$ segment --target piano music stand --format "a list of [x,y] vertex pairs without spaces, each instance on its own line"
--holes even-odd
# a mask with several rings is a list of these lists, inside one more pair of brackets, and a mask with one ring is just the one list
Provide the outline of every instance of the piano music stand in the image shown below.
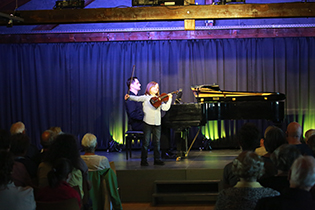
[[182,89],[179,89],[179,91],[176,96],[174,103],[175,104],[181,104],[182,102],[181,101],[182,93]]

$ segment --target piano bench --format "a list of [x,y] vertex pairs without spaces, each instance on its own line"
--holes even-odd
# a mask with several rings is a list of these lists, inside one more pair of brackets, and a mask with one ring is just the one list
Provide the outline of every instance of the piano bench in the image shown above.
[[140,141],[144,138],[144,134],[143,131],[135,131],[129,130],[125,132],[125,141],[126,157],[127,161],[128,159],[128,152],[129,154],[130,159],[132,155],[131,156],[132,145],[132,141],[134,141],[134,145],[139,139]]

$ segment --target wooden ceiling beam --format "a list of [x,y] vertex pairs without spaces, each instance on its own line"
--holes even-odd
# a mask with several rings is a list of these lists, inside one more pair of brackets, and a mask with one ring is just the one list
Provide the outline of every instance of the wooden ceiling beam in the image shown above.
[[155,40],[182,40],[205,39],[219,39],[242,38],[268,38],[291,37],[315,37],[315,28],[288,28],[286,29],[245,29],[223,30],[213,30],[191,31],[175,31],[153,32],[130,32],[100,33],[67,33],[45,34],[24,34],[0,35],[0,43],[52,43],[75,42],[96,42],[119,41],[133,41],[146,40],[150,41]]
[[[24,22],[14,23],[14,25],[27,25],[50,24],[92,23],[111,22],[140,21],[166,21],[192,19],[230,19],[253,18],[281,18],[304,17],[315,17],[315,3],[277,3],[273,4],[242,4],[220,5],[200,5],[178,6],[167,6],[145,7],[113,8],[81,9],[46,10],[22,11],[18,11],[20,17],[24,19]],[[6,25],[6,21],[1,21],[0,25]]]

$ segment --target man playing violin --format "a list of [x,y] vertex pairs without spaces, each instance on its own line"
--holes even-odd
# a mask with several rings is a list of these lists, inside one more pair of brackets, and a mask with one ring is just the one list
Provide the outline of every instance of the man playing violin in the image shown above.
[[154,165],[164,165],[164,163],[161,159],[160,150],[161,126],[161,110],[168,111],[170,108],[172,100],[172,94],[168,94],[168,99],[165,103],[161,103],[161,105],[157,107],[153,106],[150,101],[152,97],[159,97],[159,84],[153,81],[147,84],[145,95],[139,96],[132,95],[126,94],[125,96],[125,100],[129,99],[133,101],[142,102],[143,106],[144,117],[143,119],[144,123],[143,127],[144,137],[144,141],[142,145],[141,156],[141,166],[148,166],[147,158],[148,154],[148,148],[150,141],[151,137],[151,133],[153,134],[154,156]]
[[[141,102],[126,100],[125,102],[127,114],[128,116],[128,130],[139,131],[143,131],[143,120],[144,114],[142,104]],[[138,79],[137,77],[132,77],[127,80],[127,84],[129,92],[129,95],[138,95],[138,93],[141,89],[141,84]]]

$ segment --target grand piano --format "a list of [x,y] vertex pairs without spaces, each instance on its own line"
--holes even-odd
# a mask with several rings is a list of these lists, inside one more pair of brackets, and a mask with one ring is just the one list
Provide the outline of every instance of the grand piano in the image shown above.
[[[274,92],[255,92],[231,91],[221,90],[219,85],[214,84],[212,85],[204,85],[192,86],[191,89],[198,103],[181,103],[173,104],[169,110],[162,119],[162,126],[174,129],[177,132],[185,132],[191,127],[204,126],[209,120],[226,120],[249,119],[263,119],[270,120],[276,123],[280,123],[284,118],[284,101],[286,98],[285,94]],[[187,136],[187,134],[181,134],[181,136]],[[187,146],[187,138],[186,141],[186,148]]]

